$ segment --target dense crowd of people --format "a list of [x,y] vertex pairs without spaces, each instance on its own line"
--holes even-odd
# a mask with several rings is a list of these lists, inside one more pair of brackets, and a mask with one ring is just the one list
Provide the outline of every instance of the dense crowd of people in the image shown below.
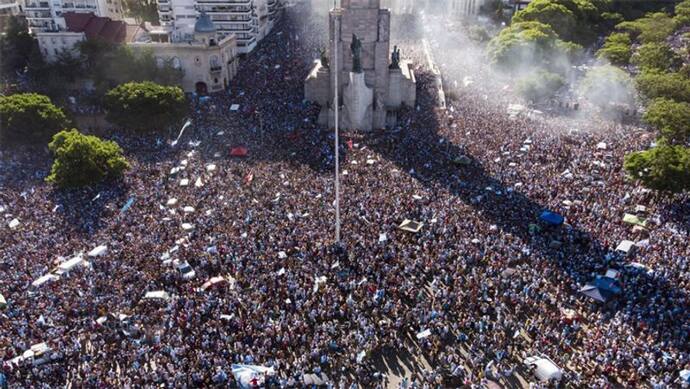
[[[344,132],[341,144],[342,245],[334,245],[333,134],[315,125],[319,107],[303,100],[303,81],[324,43],[323,20],[300,17],[304,10],[288,10],[274,32],[240,64],[240,73],[227,91],[192,103],[192,126],[175,146],[155,135],[113,134],[133,165],[122,182],[79,191],[55,191],[42,181],[49,168],[49,157],[38,157],[35,149],[2,150],[0,157],[0,292],[8,304],[0,310],[0,362],[9,387],[238,387],[231,364],[271,367],[275,372],[255,386],[288,388],[320,385],[342,388],[433,388],[480,387],[492,381],[511,388],[529,382],[536,388],[558,384],[538,381],[522,363],[527,356],[547,356],[565,372],[560,385],[597,388],[621,386],[679,387],[679,371],[690,368],[688,197],[660,197],[625,179],[621,166],[624,153],[647,146],[654,136],[644,130],[595,119],[533,118],[506,114],[506,98],[479,82],[459,88],[446,110],[439,110],[432,77],[424,66],[419,46],[405,40],[402,55],[417,60],[417,105],[398,114],[398,127],[369,133]],[[606,303],[593,302],[577,290],[610,267],[621,271],[623,294]],[[36,282],[79,253],[85,253],[83,262],[63,274]],[[565,226],[549,227],[537,219],[546,208],[565,216]],[[644,205],[647,228],[635,228],[622,222],[623,214],[640,211]],[[628,257],[614,251],[621,240],[637,241],[638,249]],[[445,76],[457,70],[441,51],[436,53]],[[417,233],[397,228],[405,219],[423,223]],[[190,280],[176,266],[187,262],[195,273]],[[33,347],[33,359],[21,357]],[[86,255],[100,245],[107,249]]]

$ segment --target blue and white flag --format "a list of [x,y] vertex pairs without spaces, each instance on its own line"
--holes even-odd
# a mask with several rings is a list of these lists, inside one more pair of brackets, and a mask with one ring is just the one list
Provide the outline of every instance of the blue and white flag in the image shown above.
[[232,364],[231,367],[232,373],[240,387],[242,389],[259,387],[265,383],[265,375],[275,375],[274,368],[254,365],[238,364]]

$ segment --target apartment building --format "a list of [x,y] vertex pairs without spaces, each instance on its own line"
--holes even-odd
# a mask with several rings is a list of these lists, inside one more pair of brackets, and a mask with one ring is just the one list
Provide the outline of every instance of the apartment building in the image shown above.
[[64,31],[67,27],[64,15],[67,13],[91,13],[96,16],[109,18],[112,20],[120,20],[124,17],[123,10],[122,0],[24,0],[23,8],[29,27],[32,32],[55,32]]
[[268,34],[279,17],[282,8],[279,0],[158,0],[159,18],[162,26],[167,27],[175,40],[187,40],[191,37],[198,15],[202,12],[208,16],[216,28],[219,36],[224,37],[234,34],[236,39],[239,53],[250,53],[262,39]]
[[9,17],[14,15],[18,15],[21,11],[20,5],[18,4],[16,0],[0,0],[0,31],[4,30]]

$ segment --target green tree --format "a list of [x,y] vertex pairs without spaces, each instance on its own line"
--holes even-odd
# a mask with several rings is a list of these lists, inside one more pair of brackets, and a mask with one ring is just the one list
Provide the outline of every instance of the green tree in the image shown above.
[[631,21],[626,21],[618,24],[616,28],[623,31],[627,31],[633,34],[634,38],[638,39],[643,43],[661,42],[674,32],[675,28],[675,24],[671,16],[663,12],[657,12],[655,13],[650,13],[639,19]]
[[681,27],[690,25],[690,0],[685,0],[675,6],[675,15],[674,19],[677,26]]
[[23,71],[30,63],[32,50],[37,49],[37,43],[28,31],[28,27],[25,20],[15,16],[10,16],[7,20],[7,25],[4,34],[0,34],[0,66],[3,76],[8,77],[14,77],[15,71]]
[[610,16],[611,3],[607,0],[534,0],[523,10],[518,12],[513,18],[513,22],[537,21],[551,26],[560,38],[567,41],[572,41],[579,44],[588,45],[594,42],[598,34],[607,29],[610,21],[602,16],[605,14]]
[[662,71],[675,70],[682,64],[682,60],[668,44],[664,43],[647,43],[640,46],[637,52],[633,57],[633,63],[640,67],[643,70],[658,70]]
[[158,3],[154,0],[125,0],[125,4],[129,15],[135,18],[139,22],[149,22],[153,23],[157,25],[159,21],[158,12]]
[[183,77],[183,70],[174,68],[171,59],[159,64],[155,59],[151,50],[145,50],[136,53],[130,48],[126,46],[116,46],[97,41],[87,41],[80,44],[79,49],[83,58],[84,66],[87,76],[93,80],[97,90],[102,94],[118,85],[129,82],[152,81],[159,84],[168,85],[178,85]]
[[512,24],[503,30],[489,42],[488,53],[492,65],[508,70],[514,70],[522,66],[533,68],[534,66],[554,69],[564,62],[563,59],[573,59],[581,53],[581,46],[560,40],[551,27],[539,22],[521,22]]
[[690,190],[690,148],[677,145],[675,146],[666,144],[662,139],[657,146],[645,151],[631,153],[625,156],[624,163],[624,168],[629,175],[635,179],[639,179],[645,187],[663,192],[678,193],[685,191]]
[[564,79],[560,75],[544,71],[539,71],[520,79],[517,84],[517,90],[527,101],[531,101],[537,103],[553,97],[555,94],[565,83]]
[[613,64],[618,65],[627,65],[629,62],[632,55],[632,47],[631,49],[632,42],[628,34],[624,33],[613,33],[607,37],[601,49],[597,53],[598,58],[606,59]]
[[666,73],[655,71],[644,71],[636,77],[635,81],[639,92],[648,99],[667,98],[679,101],[690,102],[690,80],[686,78],[680,73]]
[[572,40],[577,21],[575,15],[567,8],[556,1],[550,0],[534,0],[524,9],[516,13],[512,20],[513,23],[530,22],[530,21],[542,23],[551,27],[560,38],[566,40]]
[[690,139],[690,104],[683,102],[677,102],[673,100],[662,98],[654,100],[648,107],[644,117],[645,122],[659,129],[663,137],[668,140],[670,144],[677,144],[686,145]]
[[614,66],[607,65],[592,67],[586,74],[581,83],[579,92],[581,96],[585,98],[593,104],[603,108],[608,108],[610,104],[621,105],[629,105],[635,102],[635,94],[634,85],[632,80],[628,73]]
[[129,129],[143,130],[148,129],[163,129],[181,120],[185,113],[186,104],[183,91],[178,87],[162,86],[149,81],[139,83],[131,82],[120,85],[107,93],[105,97],[105,103],[107,111],[107,120],[113,123]]
[[76,54],[70,50],[61,50],[56,56],[51,66],[54,75],[70,82],[74,82],[82,73],[82,59],[80,55]]
[[49,148],[54,157],[54,161],[46,181],[62,188],[71,188],[92,185],[102,181],[120,178],[130,166],[122,154],[122,150],[116,142],[102,140],[98,137],[80,134],[76,129],[67,131],[61,131],[54,136]]
[[69,123],[63,111],[54,105],[47,96],[31,93],[25,93],[6,96],[0,96],[0,139],[4,141],[19,142],[39,142],[49,140],[52,135],[66,127]]

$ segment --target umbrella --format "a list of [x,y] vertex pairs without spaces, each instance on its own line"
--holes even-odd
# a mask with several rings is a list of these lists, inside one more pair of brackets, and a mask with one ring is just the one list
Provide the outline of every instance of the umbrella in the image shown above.
[[3,308],[4,308],[8,305],[7,304],[6,300],[2,294],[0,294],[0,309]]
[[560,225],[564,223],[564,217],[556,213],[549,211],[545,211],[540,215],[540,219],[546,223],[552,225],[556,226]]
[[588,284],[578,291],[588,297],[600,302],[606,302],[611,296],[604,291],[592,285]]

